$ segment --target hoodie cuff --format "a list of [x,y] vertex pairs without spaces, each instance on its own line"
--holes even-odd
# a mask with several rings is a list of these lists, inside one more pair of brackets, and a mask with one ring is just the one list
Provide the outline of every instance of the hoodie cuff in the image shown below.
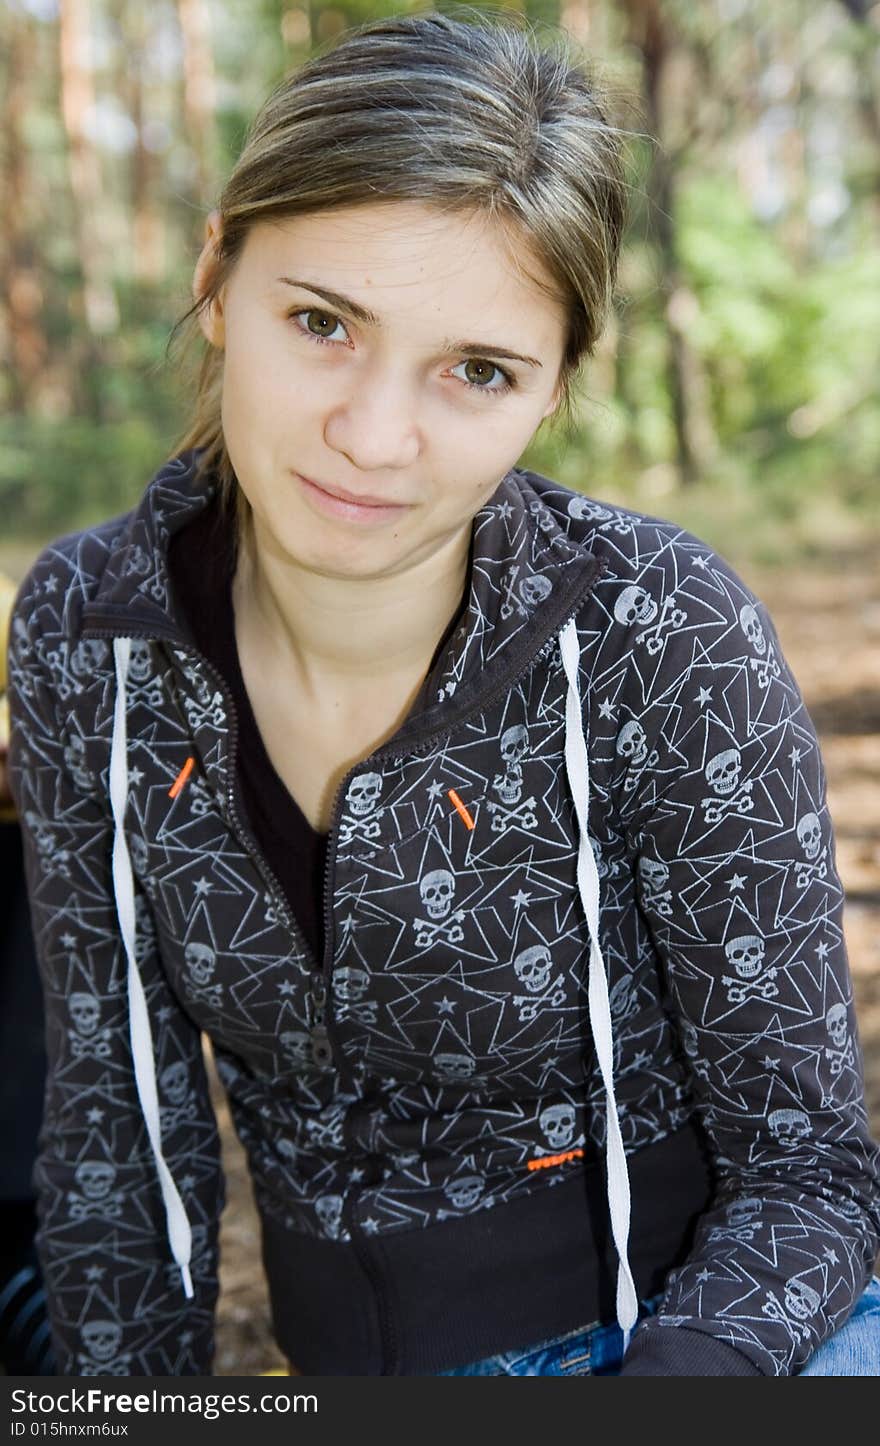
[[654,1327],[646,1320],[635,1333],[619,1373],[623,1376],[757,1376],[763,1374],[742,1352],[708,1333],[683,1327]]

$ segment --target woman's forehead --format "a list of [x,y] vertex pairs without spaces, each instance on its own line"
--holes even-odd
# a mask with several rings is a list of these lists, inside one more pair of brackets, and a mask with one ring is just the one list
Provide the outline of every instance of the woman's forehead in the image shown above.
[[407,202],[391,202],[319,211],[258,222],[252,227],[245,248],[259,284],[284,285],[283,277],[321,286],[356,300],[378,325],[387,306],[395,311],[455,307],[459,301],[468,308],[479,303],[481,315],[499,309],[499,319],[515,323],[518,310],[523,308],[532,323],[543,317],[557,319],[561,303],[548,297],[543,287],[553,285],[553,279],[525,238],[518,241],[509,224],[475,211],[455,213]]

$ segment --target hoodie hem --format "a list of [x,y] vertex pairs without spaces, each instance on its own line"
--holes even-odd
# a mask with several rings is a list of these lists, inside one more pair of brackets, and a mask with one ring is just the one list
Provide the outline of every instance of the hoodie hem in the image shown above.
[[[604,1165],[593,1159],[569,1178],[548,1176],[546,1183],[512,1202],[424,1228],[358,1236],[358,1250],[369,1252],[368,1272],[351,1243],[301,1234],[262,1214],[263,1260],[270,1291],[274,1332],[279,1348],[301,1373],[309,1375],[433,1375],[506,1350],[519,1349],[581,1327],[614,1322],[617,1258],[608,1224]],[[698,1215],[706,1209],[712,1192],[712,1179],[699,1129],[691,1120],[682,1129],[627,1159],[634,1195],[629,1260],[640,1299],[661,1292],[667,1274],[687,1255]],[[389,1322],[399,1346],[391,1358],[382,1351]],[[368,1213],[369,1189],[355,1197],[354,1216]]]

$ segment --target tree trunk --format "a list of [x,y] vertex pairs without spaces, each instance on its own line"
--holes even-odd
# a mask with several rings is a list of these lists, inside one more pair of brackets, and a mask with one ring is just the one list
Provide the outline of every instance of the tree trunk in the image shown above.
[[177,11],[183,49],[183,92],[184,132],[195,159],[194,188],[198,202],[204,204],[212,197],[215,181],[213,160],[216,92],[213,54],[211,45],[209,8],[204,0],[177,0]]
[[106,357],[104,339],[119,332],[120,317],[103,230],[103,185],[99,157],[86,130],[87,115],[94,102],[92,74],[88,0],[60,0],[59,19],[61,112],[67,138],[69,171],[82,287],[81,304],[85,332],[74,344],[75,359],[83,390],[83,404],[96,422],[105,420],[100,383],[100,368]]
[[0,209],[0,251],[3,257],[0,295],[3,312],[2,330],[5,335],[3,366],[7,379],[5,401],[9,411],[23,415],[31,409],[39,380],[48,357],[48,343],[41,324],[42,289],[29,220],[28,185],[29,163],[23,133],[28,94],[26,77],[33,74],[33,51],[36,45],[32,22],[24,15],[7,9],[4,26],[5,80],[0,120],[5,138],[5,176],[4,201]]
[[671,42],[659,0],[624,0],[631,40],[640,50],[648,129],[658,143],[647,183],[647,192],[660,266],[660,288],[664,298],[668,340],[666,375],[676,444],[678,474],[682,485],[693,484],[712,462],[717,446],[709,408],[708,391],[700,359],[688,340],[688,325],[697,304],[678,260],[675,230],[675,187],[674,162],[667,147],[667,127],[663,101],[667,68],[671,53]]
[[124,39],[124,74],[122,89],[136,133],[131,160],[131,182],[132,270],[136,283],[159,286],[164,279],[166,268],[164,221],[157,194],[158,158],[144,143],[144,129],[148,119],[143,85],[144,61],[150,42],[150,11],[140,6],[131,7],[123,3],[119,8],[119,23]]

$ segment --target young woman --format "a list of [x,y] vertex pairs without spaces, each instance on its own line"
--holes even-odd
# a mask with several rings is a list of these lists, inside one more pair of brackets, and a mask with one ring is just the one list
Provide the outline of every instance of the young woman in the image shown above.
[[29,883],[48,1018],[49,1079],[38,1169],[40,1242],[59,1366],[64,1373],[184,1374],[210,1371],[222,1178],[200,1040],[207,1033],[253,1175],[277,1340],[296,1371],[319,1374],[560,1373],[787,1375],[877,1348],[878,1149],[869,1136],[823,769],[810,720],[763,606],[714,550],[673,524],[602,504],[515,464],[543,418],[568,407],[577,365],[594,350],[612,290],[626,203],[620,138],[587,71],[513,19],[472,24],[433,13],[363,26],[279,85],[260,113],[205,232],[192,313],[207,342],[194,424],[130,513],[48,547],[21,588],[13,623],[11,779],[25,829]]

